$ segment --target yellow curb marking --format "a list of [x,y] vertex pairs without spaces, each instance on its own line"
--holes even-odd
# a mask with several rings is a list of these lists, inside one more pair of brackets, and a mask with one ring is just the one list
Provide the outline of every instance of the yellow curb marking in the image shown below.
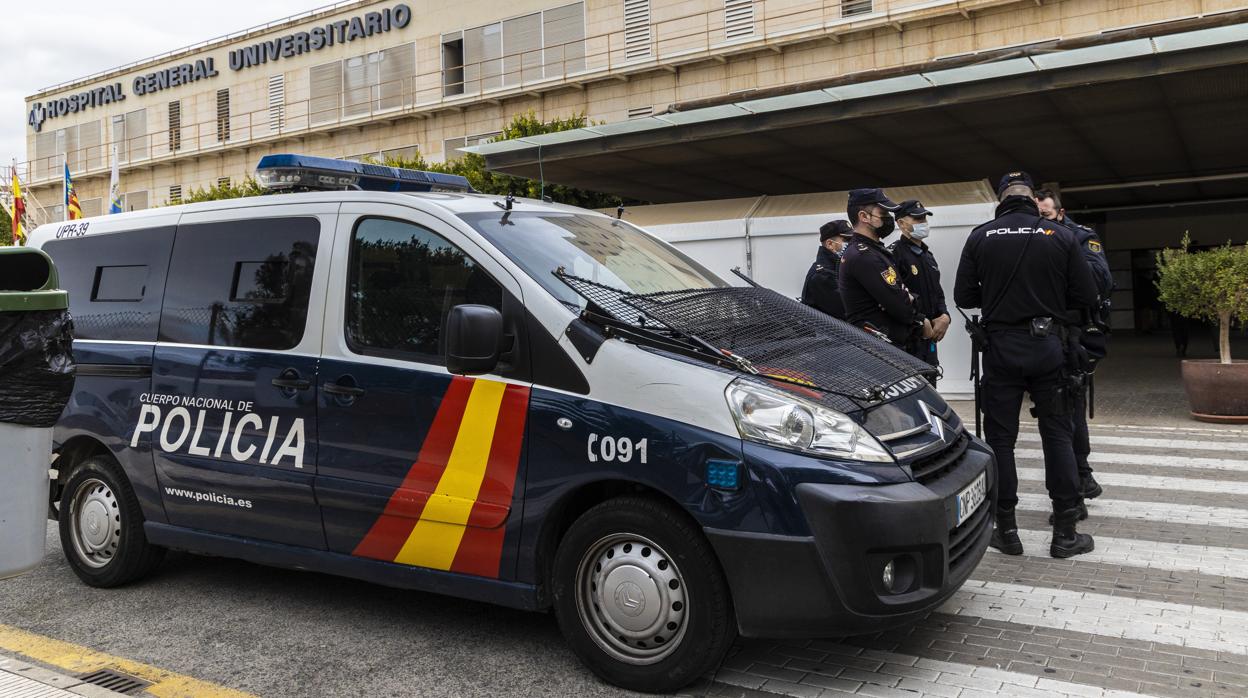
[[105,668],[112,668],[152,683],[145,691],[160,698],[256,698],[250,694],[88,648],[5,625],[0,623],[0,649],[7,650],[42,663],[54,666],[74,674],[89,672]]

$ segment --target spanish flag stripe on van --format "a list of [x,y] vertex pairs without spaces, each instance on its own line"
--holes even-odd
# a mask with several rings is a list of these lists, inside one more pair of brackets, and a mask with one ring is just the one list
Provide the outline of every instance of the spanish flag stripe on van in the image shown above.
[[468,525],[450,570],[457,572],[495,578],[499,576],[499,568],[506,529],[506,520],[498,521],[495,512],[504,507],[511,507],[521,455],[530,391],[526,386],[508,386],[499,415],[484,481],[469,518]]
[[413,464],[400,487],[393,493],[383,512],[353,552],[354,555],[383,560],[393,560],[406,541],[447,463],[461,424],[473,380],[456,377],[452,381],[445,394],[422,446],[417,461]]
[[436,489],[425,506],[420,518],[396,558],[396,562],[442,570],[450,568],[484,477],[506,384],[487,380],[476,380],[473,387],[450,458]]
[[528,387],[487,380],[456,377],[449,386],[418,458],[376,522],[353,552],[357,555],[412,565],[492,577],[498,577],[506,526],[520,463],[530,391]]

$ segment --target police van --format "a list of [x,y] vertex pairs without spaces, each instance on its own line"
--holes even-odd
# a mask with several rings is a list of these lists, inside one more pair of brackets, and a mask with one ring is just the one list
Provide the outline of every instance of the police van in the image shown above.
[[966,580],[987,547],[996,482],[992,452],[969,432],[927,381],[928,366],[835,320],[743,279],[730,284],[672,246],[614,216],[542,201],[476,194],[461,177],[290,155],[265,157],[256,173],[264,186],[293,193],[176,206],[42,226],[30,238],[56,261],[75,323],[76,387],[55,431],[53,508],[66,558],[81,581],[100,588],[121,585],[152,573],[168,549],[239,558],[266,565],[311,570],[533,610],[553,609],[573,651],[602,679],[630,689],[667,692],[715,668],[736,636],[841,636],[884,630],[936,608]]

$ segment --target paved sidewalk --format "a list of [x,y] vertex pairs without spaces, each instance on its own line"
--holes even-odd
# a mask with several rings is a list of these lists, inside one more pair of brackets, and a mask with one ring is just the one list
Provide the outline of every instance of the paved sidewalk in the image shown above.
[[79,678],[56,672],[13,658],[0,654],[0,698],[124,698],[123,694],[84,682]]

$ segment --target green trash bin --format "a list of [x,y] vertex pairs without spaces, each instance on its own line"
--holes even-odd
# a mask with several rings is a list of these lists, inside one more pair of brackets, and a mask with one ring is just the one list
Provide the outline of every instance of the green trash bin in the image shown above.
[[49,256],[36,248],[0,248],[0,532],[0,578],[18,575],[37,566],[44,554],[49,496],[49,468],[52,446],[52,429],[73,389],[72,327],[66,291],[60,289],[55,265]]

